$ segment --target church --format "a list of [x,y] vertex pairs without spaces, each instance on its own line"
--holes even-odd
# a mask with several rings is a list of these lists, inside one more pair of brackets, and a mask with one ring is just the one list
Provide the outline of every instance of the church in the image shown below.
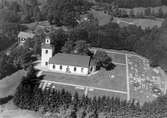
[[65,73],[77,75],[86,75],[90,74],[96,70],[96,66],[92,63],[91,58],[90,56],[78,55],[70,54],[58,53],[54,55],[53,56],[54,51],[54,47],[51,45],[51,41],[49,37],[48,36],[45,40],[44,44],[42,44],[41,57],[41,66],[52,72]]

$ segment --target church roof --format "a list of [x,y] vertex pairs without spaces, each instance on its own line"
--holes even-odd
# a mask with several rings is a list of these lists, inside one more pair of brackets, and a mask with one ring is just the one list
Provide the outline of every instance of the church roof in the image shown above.
[[69,65],[74,66],[85,67],[89,67],[90,60],[90,56],[77,55],[69,54],[68,54],[59,53],[54,56],[55,57],[50,58],[49,63],[52,64]]

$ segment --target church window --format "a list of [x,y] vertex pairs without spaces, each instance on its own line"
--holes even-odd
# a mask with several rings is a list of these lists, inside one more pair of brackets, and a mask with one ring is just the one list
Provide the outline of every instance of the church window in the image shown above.
[[48,50],[46,50],[45,53],[48,54]]
[[84,68],[81,68],[81,72],[83,72]]
[[74,67],[74,71],[78,70],[76,69],[78,68]]
[[53,65],[53,69],[55,69],[55,65]]
[[60,70],[62,70],[62,65],[60,65]]

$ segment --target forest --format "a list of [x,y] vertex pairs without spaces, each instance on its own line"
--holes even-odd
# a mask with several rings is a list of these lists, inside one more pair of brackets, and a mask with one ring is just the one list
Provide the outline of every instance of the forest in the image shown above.
[[158,6],[167,5],[167,1],[165,0],[95,0],[96,2],[103,3],[108,3],[113,4],[114,2],[117,6],[118,5],[119,8],[128,8],[143,7],[154,7]]
[[165,117],[167,114],[166,115],[167,105],[167,98],[166,100],[167,95],[161,96],[156,100],[152,102],[148,103],[146,103],[142,106],[134,100],[128,101],[119,99],[119,98],[114,97],[110,98],[111,97],[103,96],[95,97],[91,98],[87,96],[81,96],[80,97],[78,93],[73,94],[69,91],[64,90],[58,90],[50,88],[45,88],[43,91],[40,87],[39,89],[39,84],[42,79],[43,79],[44,75],[40,76],[37,77],[36,75],[38,71],[34,69],[31,65],[30,67],[27,74],[23,79],[19,86],[18,85],[17,91],[13,98],[14,104],[18,106],[19,108],[36,111],[40,112],[42,114],[49,113],[50,115],[46,117],[53,118],[62,118],[60,117],[66,118],[64,117],[73,118],[98,118],[102,117],[109,118],[117,118],[121,117],[128,118],[156,118]]

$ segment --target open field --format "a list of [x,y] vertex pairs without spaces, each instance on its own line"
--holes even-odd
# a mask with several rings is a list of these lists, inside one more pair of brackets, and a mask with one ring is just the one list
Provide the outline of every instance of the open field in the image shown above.
[[13,95],[14,94],[17,87],[21,81],[21,80],[25,73],[23,70],[20,70],[10,76],[8,76],[4,78],[1,80],[0,81],[0,98],[6,97],[10,95]]
[[118,23],[120,27],[125,27],[129,25],[134,25],[139,26],[143,29],[145,29],[149,27],[150,28],[152,28],[156,26],[159,27],[161,27],[161,25],[164,20],[165,19],[146,19],[142,18],[144,19],[140,18],[135,18],[137,19],[133,18],[114,18],[113,22]]
[[92,9],[91,11],[88,11],[93,14],[94,17],[98,19],[100,27],[102,25],[108,24],[110,21],[111,20],[111,16],[105,13],[103,12],[105,11],[97,11]]
[[24,110],[8,110],[6,111],[5,111],[1,113],[0,114],[0,118],[41,118],[39,114],[32,111]]
[[[145,9],[146,9],[148,8],[141,7],[137,7],[132,9],[125,8],[121,8],[119,9],[124,10],[128,13],[126,14],[130,14],[130,11],[133,10],[134,15],[136,15],[142,13],[144,14],[145,13]],[[163,5],[164,6],[150,7],[151,13],[158,14],[160,9],[161,9],[164,14],[166,14],[167,12],[167,6]]]
[[7,103],[2,105],[0,105],[0,118],[41,118],[41,114],[40,114],[36,112],[26,110],[22,110],[18,108],[18,107],[14,105],[12,100]]
[[[125,27],[129,25],[134,25],[139,26],[143,29],[147,28],[150,27],[148,28],[153,28],[154,26],[161,27],[162,23],[165,20],[162,18],[156,18],[152,19],[144,18],[120,18],[114,17],[113,21],[112,22],[119,24],[120,27]],[[94,17],[98,19],[99,23],[99,25],[103,26],[104,25],[109,24],[107,23],[111,22],[111,15],[106,14],[108,13],[104,13],[104,11],[102,11],[92,10],[94,9],[90,10],[90,13],[92,13]],[[163,7],[161,8],[165,11],[166,10],[165,14],[166,12],[167,14],[167,7]],[[157,9],[158,11],[159,7],[155,8],[152,8],[152,10],[156,11]],[[138,11],[142,11],[141,12],[143,11],[139,8],[137,9],[136,7],[136,12]],[[126,8],[125,10],[128,12],[128,11]],[[135,10],[134,11],[135,13]]]

